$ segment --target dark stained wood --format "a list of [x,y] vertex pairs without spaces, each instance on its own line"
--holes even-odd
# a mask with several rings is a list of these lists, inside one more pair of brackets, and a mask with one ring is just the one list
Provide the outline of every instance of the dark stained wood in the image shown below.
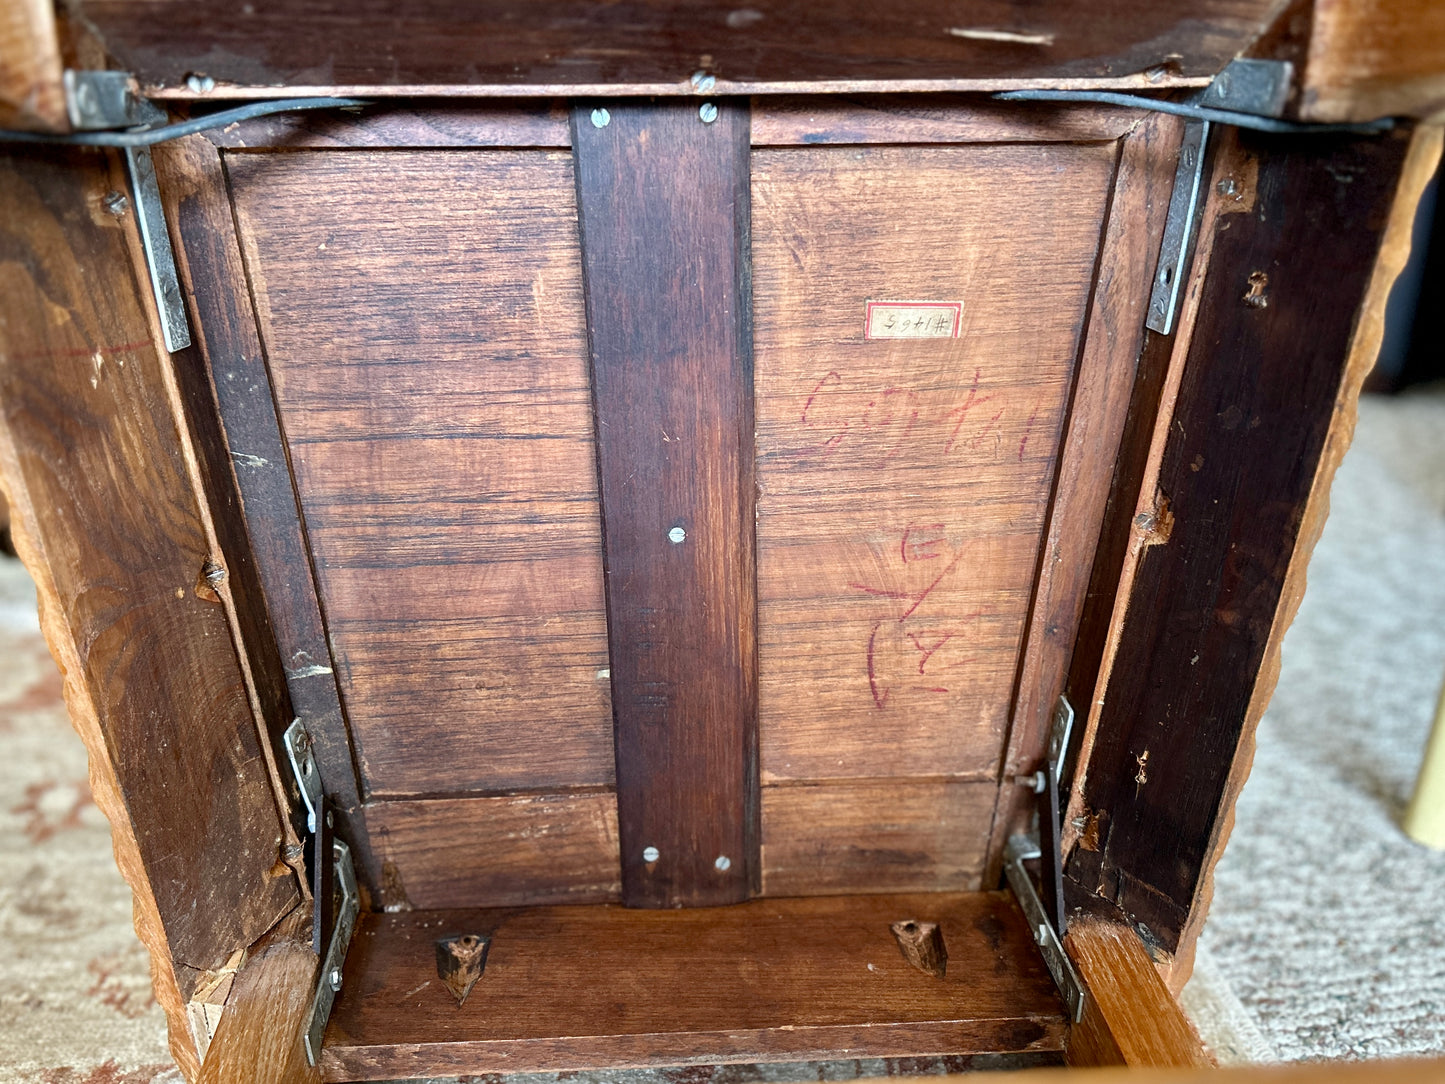
[[353,147],[434,147],[438,148],[525,147],[569,148],[571,131],[564,102],[511,102],[501,105],[463,101],[429,106],[425,103],[402,105],[379,104],[359,109],[312,111],[267,116],[212,130],[204,135],[219,147],[230,149],[315,149]]
[[367,803],[366,816],[386,873],[382,906],[435,909],[475,906],[479,901],[492,906],[611,902],[620,898],[616,797],[609,791],[601,791]]
[[[296,792],[280,735],[295,717],[301,719],[311,737],[326,794],[331,798],[344,836],[351,844],[362,882],[374,892],[379,878],[360,811],[360,792],[286,454],[241,258],[219,153],[202,138],[192,137],[157,147],[152,156],[175,236],[178,269],[191,306],[193,346],[176,370],[210,484],[212,512],[225,528],[233,556],[228,572],[247,626],[242,635],[254,670],[259,670],[267,701],[263,706],[288,791]],[[297,794],[291,808],[298,819],[304,810]]]
[[910,965],[925,973],[937,978],[945,978],[948,954],[940,925],[934,922],[922,922],[912,919],[892,923],[890,928],[904,957]]
[[1072,923],[1064,940],[1066,949],[1088,991],[1084,1019],[1071,1025],[1065,1049],[1070,1066],[1124,1065],[1137,1068],[1177,1068],[1213,1066],[1189,1020],[1164,983],[1137,933],[1124,924],[1087,919]]
[[114,778],[140,865],[129,869],[143,911],[153,907],[164,933],[164,967],[215,968],[266,930],[300,899],[296,878],[281,860],[282,824],[227,619],[221,607],[195,595],[197,577],[211,553],[161,368],[148,284],[136,278],[132,216],[115,217],[102,203],[124,176],[96,152],[33,152],[0,160],[0,398],[6,442],[14,448],[5,480],[37,579],[47,584],[46,627],[79,716],[95,719],[83,728],[99,778]]
[[609,624],[624,903],[654,907],[727,903],[745,899],[758,879],[756,611],[747,105],[725,100],[714,122],[705,124],[691,102],[653,106],[614,103],[609,124],[597,128],[586,104],[574,111],[573,128],[595,408]]
[[572,0],[498,2],[482,6],[437,2],[400,8],[377,0],[255,0],[243,12],[215,0],[178,8],[161,0],[83,0],[77,7],[105,42],[119,67],[136,72],[143,82],[185,93],[185,75],[200,72],[224,83],[267,89],[337,87],[396,94],[409,86],[520,94],[582,94],[606,85],[616,94],[692,94],[691,74],[709,68],[723,80],[717,92],[855,85],[980,89],[1005,83],[1093,80],[1115,85],[1165,86],[1215,73],[1261,31],[1277,5],[1269,0],[1119,0],[1083,7],[1063,1],[981,0],[962,9],[947,0],[916,0],[890,5],[848,0],[821,5],[803,0],[761,0],[744,8],[695,0],[639,0],[624,7]]
[[[765,837],[769,854],[802,858],[820,880],[813,886],[765,860],[765,891],[872,891],[892,883],[933,889],[976,887],[993,815],[976,810],[977,790],[946,816],[909,812],[904,777],[996,784],[1059,447],[1117,153],[1112,144],[767,149],[755,152],[753,181],[757,350],[760,721]],[[958,338],[867,339],[864,316],[869,299],[955,300],[964,306]],[[767,821],[802,795],[772,794],[770,784],[825,782],[808,791],[809,814],[775,830]],[[937,840],[945,825],[956,834],[943,851],[933,843],[873,850],[847,840],[850,833],[875,839],[897,834],[901,822],[915,825],[896,839]],[[900,796],[896,811],[878,796],[860,806],[843,780],[891,779]]]
[[[1258,160],[1252,212],[1218,216],[1197,320],[1157,480],[1174,520],[1167,539],[1142,551],[1084,782],[1084,816],[1099,812],[1098,850],[1074,849],[1068,872],[1083,887],[1116,902],[1168,952],[1176,947],[1229,810],[1221,808],[1284,587],[1338,394],[1358,300],[1366,289],[1407,143],[1401,136],[1353,140],[1269,141],[1245,135],[1223,145],[1218,171],[1249,157]],[[1261,305],[1246,303],[1252,275],[1265,275]]]
[[[226,161],[279,418],[312,553],[330,653],[289,664],[325,683],[334,664],[366,796],[413,796],[611,784],[613,768],[596,482],[571,160],[565,153],[499,150],[482,152],[320,151],[229,155]],[[272,451],[240,447],[233,435],[233,451],[272,461]]]
[[195,1084],[240,1084],[244,1081],[271,1084],[315,1084],[321,1080],[320,1068],[308,1066],[303,1041],[305,1023],[315,989],[318,958],[305,941],[282,940],[248,961],[238,974]]
[[763,837],[763,893],[771,897],[899,891],[973,891],[981,887],[987,835],[997,788],[992,781],[967,782],[908,779],[874,779],[766,786],[762,789]]
[[[1027,1051],[1058,1052],[1064,1031],[1062,1006],[1012,896],[991,893],[758,901],[732,907],[653,911],[613,907],[439,912],[364,917],[348,955],[345,982],[328,1030],[322,1066],[328,1080],[382,1079],[571,1068]],[[492,936],[486,973],[461,1009],[436,977],[433,940],[466,932]],[[889,926],[902,917],[940,925],[949,949],[948,973],[941,979],[918,972],[902,958]]]
[[1116,140],[1126,135],[1145,115],[1135,110],[1046,103],[997,102],[981,96],[911,94],[895,95],[759,96],[753,100],[751,135],[753,146],[995,142],[1092,142]]
[[490,944],[490,938],[471,934],[441,939],[436,942],[436,961],[438,977],[457,1000],[459,1006],[464,1005],[468,994],[482,976]]
[[[1137,127],[1122,144],[1082,345],[1079,377],[1075,383],[1066,432],[1062,441],[1048,526],[1039,561],[984,882],[996,881],[1009,835],[1026,829],[1037,803],[1032,789],[1009,782],[1041,768],[1054,705],[1065,688],[1067,672],[1085,610],[1086,592],[1145,339],[1144,321],[1183,129],[1178,119],[1155,116]],[[1082,731],[1091,688],[1081,697],[1071,689],[1077,725]]]

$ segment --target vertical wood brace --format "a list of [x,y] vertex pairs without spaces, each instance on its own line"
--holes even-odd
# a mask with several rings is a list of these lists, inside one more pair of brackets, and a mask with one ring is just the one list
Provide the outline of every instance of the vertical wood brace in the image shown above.
[[703,122],[696,103],[623,104],[573,110],[573,134],[595,407],[609,629],[624,903],[635,906],[717,905],[747,899],[758,878],[758,820],[751,292],[749,246],[749,117],[746,103],[722,102],[714,122]]

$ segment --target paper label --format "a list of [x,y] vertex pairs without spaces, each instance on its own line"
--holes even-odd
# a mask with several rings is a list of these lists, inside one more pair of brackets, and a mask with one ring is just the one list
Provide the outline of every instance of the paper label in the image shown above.
[[865,339],[957,338],[960,334],[963,305],[962,301],[909,301],[871,300],[866,302]]

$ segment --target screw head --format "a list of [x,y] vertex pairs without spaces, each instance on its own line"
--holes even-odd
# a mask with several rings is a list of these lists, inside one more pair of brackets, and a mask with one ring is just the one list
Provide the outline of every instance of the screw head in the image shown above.
[[207,93],[215,88],[215,80],[210,76],[198,73],[188,73],[185,78],[186,88],[194,93]]
[[103,198],[103,205],[108,212],[116,216],[125,214],[129,206],[129,201],[125,195],[117,191],[112,191]]
[[699,116],[703,123],[711,124],[717,120],[719,113],[717,105],[711,102],[707,102],[702,104],[699,110]]
[[654,846],[645,847],[642,855],[645,862],[649,864],[657,862],[660,856],[659,850]]
[[610,113],[606,108],[598,107],[593,110],[591,116],[592,123],[597,129],[605,128],[610,122]]
[[686,532],[684,528],[680,526],[675,526],[669,530],[667,537],[669,541],[674,544],[680,544],[686,539]]
[[726,872],[731,866],[731,862],[727,855],[721,855],[716,858],[714,865],[716,869],[721,872]]
[[715,87],[716,81],[715,77],[703,70],[699,70],[691,76],[691,83],[694,88],[700,92],[705,93],[710,91]]
[[330,972],[328,978],[329,984],[334,992],[339,992],[342,985],[342,971],[338,968],[333,968]]

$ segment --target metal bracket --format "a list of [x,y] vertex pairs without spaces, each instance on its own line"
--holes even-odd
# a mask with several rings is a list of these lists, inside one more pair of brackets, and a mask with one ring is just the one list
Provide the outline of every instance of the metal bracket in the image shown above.
[[1040,848],[1028,836],[1016,835],[1008,841],[1005,869],[1007,879],[1029,923],[1046,964],[1068,1007],[1072,1020],[1076,1023],[1082,1019],[1085,997],[1081,981],[1063,948],[1058,934],[1049,921],[1043,904],[1023,863],[1041,856]]
[[168,119],[165,112],[137,93],[135,80],[130,73],[122,71],[96,71],[66,70],[63,75],[68,115],[72,128],[81,131],[91,131],[145,127],[164,122]]
[[334,920],[321,965],[316,987],[304,1032],[304,1043],[308,1064],[317,1065],[327,1021],[343,981],[343,966],[359,914],[359,897],[350,849],[342,840],[333,838],[331,845],[331,861],[334,907]]
[[1164,335],[1172,333],[1197,218],[1210,122],[1199,120],[1186,123],[1164,230],[1146,321],[1147,328]]
[[318,821],[323,795],[320,773],[313,752],[312,741],[301,720],[297,717],[286,730],[283,737],[289,762],[303,803],[306,809],[308,830],[313,836],[317,833],[319,825]]
[[1294,75],[1294,66],[1290,61],[1238,58],[1231,61],[1213,80],[1195,100],[1196,105],[1259,116],[1279,118],[1288,102]]
[[1067,931],[1067,919],[1064,902],[1061,842],[1061,828],[1064,804],[1060,792],[1064,764],[1075,715],[1074,709],[1066,696],[1060,694],[1053,711],[1047,749],[1045,777],[1039,801],[1039,840],[1042,853],[1041,870],[1042,901],[1052,926],[1060,937]]
[[125,152],[129,169],[142,245],[160,317],[166,349],[173,353],[191,345],[191,337],[151,155],[147,147],[126,147]]

